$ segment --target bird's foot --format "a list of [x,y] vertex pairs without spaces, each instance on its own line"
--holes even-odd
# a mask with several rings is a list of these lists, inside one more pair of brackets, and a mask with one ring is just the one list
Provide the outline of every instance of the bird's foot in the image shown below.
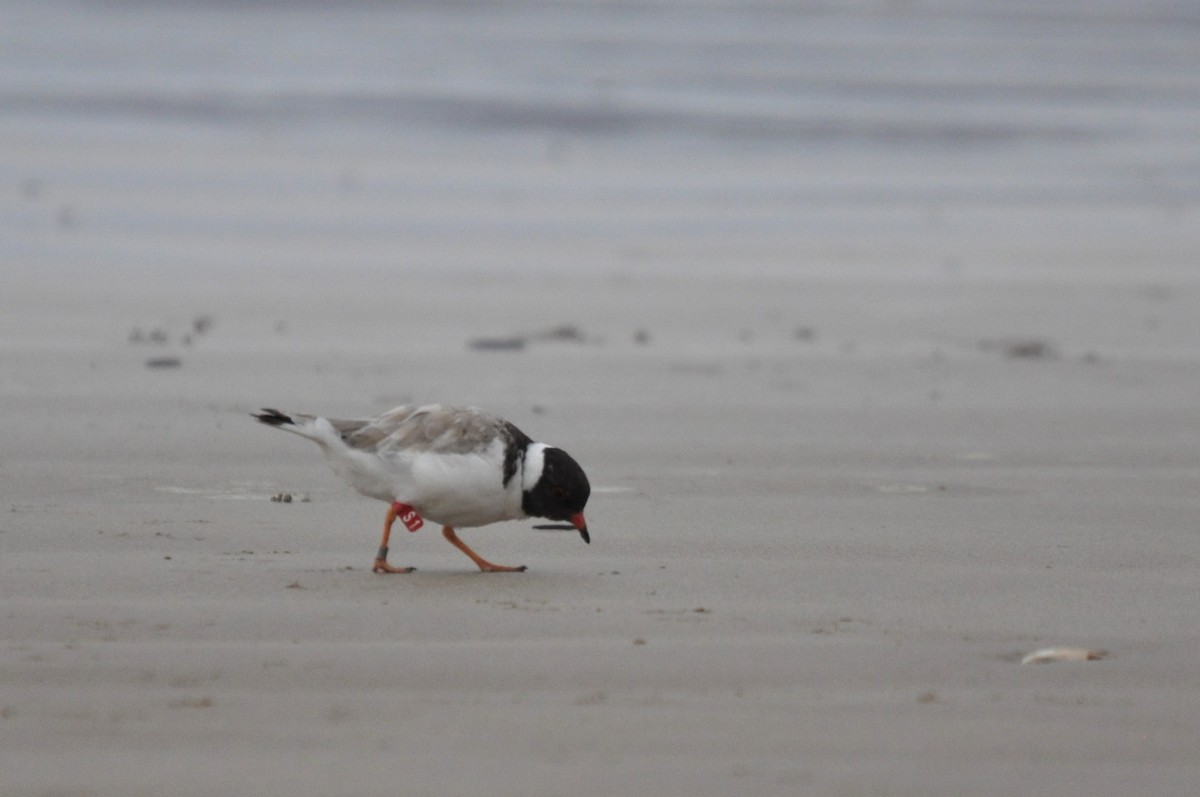
[[454,529],[449,526],[443,526],[443,536],[452,544],[465,554],[479,567],[482,572],[525,572],[527,566],[508,566],[496,565],[482,558],[463,542],[458,537]]
[[373,564],[372,572],[377,573],[393,573],[402,574],[414,572],[415,567],[406,567],[398,568],[391,565],[386,561],[387,553],[387,547],[381,547]]
[[377,573],[387,573],[404,574],[413,572],[415,568],[410,566],[408,567],[396,567],[391,565],[384,560],[376,559],[372,568],[372,572]]
[[524,565],[518,566],[509,566],[497,565],[485,562],[479,565],[482,572],[525,572],[528,568]]

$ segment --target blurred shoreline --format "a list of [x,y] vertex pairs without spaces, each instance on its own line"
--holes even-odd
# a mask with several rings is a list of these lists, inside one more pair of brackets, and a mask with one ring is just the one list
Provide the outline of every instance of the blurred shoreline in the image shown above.
[[[11,260],[47,267],[71,260],[115,268],[137,260],[162,268],[244,268],[267,260],[277,267],[509,271],[685,271],[785,274],[799,278],[972,276],[1029,278],[1063,269],[1104,279],[1189,279],[1200,243],[1200,35],[1200,17],[1180,4],[1008,6],[1001,12],[989,4],[766,6],[755,3],[626,5],[621,3],[363,4],[332,10],[308,3],[15,3],[0,38],[0,166],[9,177],[0,198],[0,225]],[[563,246],[550,263],[528,254],[543,243]],[[492,260],[466,250],[510,250]]]

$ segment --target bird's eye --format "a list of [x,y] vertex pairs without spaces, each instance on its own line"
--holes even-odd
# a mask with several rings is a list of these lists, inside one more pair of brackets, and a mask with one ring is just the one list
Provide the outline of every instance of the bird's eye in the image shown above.
[[567,496],[567,490],[560,485],[555,485],[550,488],[550,494],[557,499],[565,499]]

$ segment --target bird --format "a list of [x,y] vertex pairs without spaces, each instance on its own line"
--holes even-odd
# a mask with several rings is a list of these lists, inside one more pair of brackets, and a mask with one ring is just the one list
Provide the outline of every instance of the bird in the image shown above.
[[426,519],[441,525],[444,538],[469,557],[482,572],[524,572],[527,567],[498,565],[481,557],[460,539],[455,530],[533,516],[567,522],[571,525],[541,527],[576,529],[586,544],[591,540],[584,512],[591,486],[581,466],[561,448],[535,441],[510,422],[479,408],[431,404],[401,405],[368,419],[342,420],[265,408],[250,415],[264,424],[293,433],[318,443],[333,471],[361,495],[389,502],[380,545],[371,570],[376,573],[408,573],[416,568],[392,566],[387,560],[391,530],[397,518],[411,531],[419,530]]

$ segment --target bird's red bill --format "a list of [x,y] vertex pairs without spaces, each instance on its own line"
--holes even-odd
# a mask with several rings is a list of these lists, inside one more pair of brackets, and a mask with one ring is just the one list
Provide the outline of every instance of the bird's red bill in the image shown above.
[[578,530],[584,542],[590,544],[590,536],[584,516],[582,512],[577,512],[569,518],[570,523]]

